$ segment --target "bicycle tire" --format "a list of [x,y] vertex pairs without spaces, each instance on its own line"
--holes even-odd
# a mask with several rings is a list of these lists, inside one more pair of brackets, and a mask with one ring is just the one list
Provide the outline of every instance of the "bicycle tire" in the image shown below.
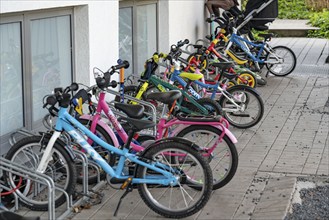
[[[217,151],[216,155],[212,154],[208,159],[209,164],[212,169],[213,179],[213,190],[216,190],[224,186],[231,181],[235,174],[238,166],[238,154],[235,145],[225,133],[222,140],[224,140],[218,144],[213,152]],[[207,149],[213,146],[204,146],[204,143],[213,144],[218,138],[222,134],[221,130],[213,126],[205,125],[192,125],[185,128],[177,134],[177,137],[181,137],[189,140],[193,142],[203,149],[204,152]],[[213,136],[205,140],[204,136],[200,136],[204,134],[208,134]],[[225,160],[223,164],[221,160]],[[217,159],[217,154],[219,157]],[[219,153],[222,155],[218,155]]]
[[[179,142],[163,142],[154,147],[150,147],[144,150],[141,157],[149,159],[150,163],[156,163],[162,159],[162,163],[172,168],[172,172],[179,170],[180,174],[175,173],[180,182],[178,186],[169,186],[149,184],[142,184],[138,185],[139,194],[146,205],[155,212],[165,217],[172,218],[182,218],[190,216],[199,211],[206,205],[211,195],[212,189],[212,175],[210,166],[199,153],[199,152],[187,145]],[[176,162],[172,164],[169,156],[168,160],[164,154],[168,153],[172,154],[174,152],[186,155],[186,160],[184,160],[183,165],[179,164],[179,169],[173,167],[172,165],[177,165]],[[200,175],[202,176],[195,181],[199,184],[203,184],[202,190],[196,190],[190,186],[191,182],[185,179],[198,178],[194,175]],[[137,166],[136,171],[136,178],[144,178],[148,171],[147,167],[141,166]],[[167,202],[163,202],[167,198],[171,199],[175,197],[174,203],[169,202],[169,207],[166,207]],[[193,200],[191,200],[188,193],[193,193]],[[197,165],[199,169],[196,172],[191,170],[196,168]],[[162,189],[165,187],[169,187],[167,195],[165,192],[168,190]],[[153,171],[151,175],[157,175]],[[187,204],[186,199],[190,199]],[[187,170],[182,171],[185,167]]]
[[[237,113],[231,112],[229,111],[236,109],[232,102],[222,94],[218,101],[223,110],[223,115],[228,122],[235,127],[240,128],[249,128],[259,123],[263,116],[264,112],[264,105],[263,101],[258,93],[253,89],[247,86],[239,85],[228,88],[225,92],[241,107],[241,103],[243,108],[242,111],[237,111]],[[255,107],[257,107],[252,116],[250,116],[253,105],[250,105],[256,103]],[[251,121],[244,122],[246,118],[250,118]],[[235,122],[235,119],[240,120]]]
[[[296,56],[294,52],[289,48],[285,46],[276,46],[270,49],[275,53],[279,50],[287,51],[284,53],[292,55],[291,56],[292,62],[290,66],[286,72],[281,73],[280,67],[282,68],[282,67],[277,65],[283,65],[281,64],[270,64],[266,63],[266,66],[267,68],[273,75],[281,77],[289,75],[295,69],[296,65]],[[268,53],[266,57],[266,61],[268,61],[270,58],[271,60],[271,53]],[[280,72],[276,72],[275,70],[277,69],[280,70]],[[282,64],[285,65],[285,62]]]
[[[99,125],[96,125],[96,130],[95,134],[107,143],[113,146],[113,141],[109,134]],[[113,157],[113,154],[112,154],[107,150],[99,146],[94,146],[94,144],[92,145],[99,154],[110,164],[111,161],[111,157]],[[98,180],[97,173],[92,166],[91,166],[87,168],[91,170],[88,171],[93,173],[91,176],[88,172],[88,184],[93,184],[97,183]],[[81,119],[81,117],[78,121],[89,129],[88,125],[92,122],[91,121],[87,119]],[[100,171],[100,177],[101,179],[105,179],[106,175],[105,171],[101,170]],[[78,175],[77,181],[78,183],[82,183],[82,178],[84,178],[80,175]],[[77,170],[79,170],[78,167]]]
[[[53,147],[54,152],[52,155],[53,159],[50,161],[44,174],[49,175],[54,181],[56,186],[64,189],[68,194],[69,196],[74,193],[77,176],[75,165],[73,161],[65,149],[56,141]],[[15,163],[20,163],[31,170],[36,170],[40,161],[41,160],[36,160],[42,155],[41,144],[42,136],[30,136],[22,139],[12,146],[8,152],[5,158]],[[48,211],[48,199],[42,200],[48,195],[39,195],[43,190],[33,198],[31,197],[33,192],[33,185],[36,183],[23,177],[24,185],[15,191],[19,198],[23,206],[36,211]],[[57,190],[55,192],[55,207],[58,207],[63,204],[66,200],[65,194]],[[8,172],[4,172],[5,178],[13,189],[16,187],[14,178],[18,177]],[[24,160],[18,158],[21,152],[25,156]],[[65,179],[65,184],[61,186],[60,181]],[[46,144],[49,140],[44,137],[44,143]],[[40,201],[33,200],[40,196]],[[56,157],[60,158],[56,161]],[[64,173],[64,169],[68,172]],[[46,173],[51,171],[54,173]]]
[[[202,58],[203,60],[200,65],[199,71],[202,72],[206,70],[207,69],[208,69],[209,62],[207,56],[206,56],[202,54],[192,53],[193,54],[189,55],[187,59],[186,59],[189,64],[191,64],[193,59],[195,59],[197,61],[201,61],[200,59]],[[190,66],[188,71],[195,72],[196,68],[192,66]]]
[[[257,83],[256,79],[254,75],[250,73],[245,71],[246,72],[243,72],[239,73],[237,77],[236,76],[236,80],[237,84],[244,85],[246,85],[252,88],[256,88]],[[247,82],[243,82],[240,78],[241,78],[245,81]]]

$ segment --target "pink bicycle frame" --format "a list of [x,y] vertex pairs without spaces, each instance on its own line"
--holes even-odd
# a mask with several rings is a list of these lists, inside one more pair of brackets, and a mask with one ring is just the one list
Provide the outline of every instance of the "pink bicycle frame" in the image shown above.
[[[91,131],[95,133],[97,125],[101,126],[110,136],[113,141],[114,147],[120,147],[119,143],[115,134],[111,129],[105,122],[101,120],[101,112],[103,111],[112,124],[117,133],[124,143],[128,140],[128,136],[123,128],[112,111],[107,104],[105,100],[105,92],[102,91],[99,96],[99,99],[95,115],[82,115],[81,118],[93,121],[92,122],[90,128]],[[157,131],[156,140],[162,139],[165,129],[169,128],[173,125],[179,125],[172,131],[170,136],[175,136],[181,131],[185,128],[192,125],[208,125],[213,126],[221,130],[223,132],[215,143],[209,150],[206,156],[212,152],[217,145],[217,144],[221,142],[225,134],[229,137],[232,143],[237,143],[237,140],[233,134],[227,129],[228,125],[227,121],[223,117],[217,122],[205,122],[183,121],[175,118],[167,122],[166,118],[161,118],[157,126]],[[132,149],[136,151],[141,151],[145,148],[141,146],[132,142],[131,145]],[[87,141],[91,144],[92,140]]]

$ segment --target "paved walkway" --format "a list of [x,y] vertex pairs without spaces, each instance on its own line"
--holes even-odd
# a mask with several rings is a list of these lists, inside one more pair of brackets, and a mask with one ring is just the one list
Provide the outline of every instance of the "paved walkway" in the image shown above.
[[[210,201],[203,210],[188,219],[283,219],[289,207],[297,176],[318,176],[329,179],[329,151],[329,102],[328,98],[329,90],[329,65],[323,62],[328,55],[329,45],[328,40],[300,38],[281,38],[273,40],[273,44],[287,45],[294,50],[298,58],[297,68],[292,75],[281,78],[270,75],[266,86],[257,88],[265,103],[265,112],[264,117],[258,125],[252,128],[244,130],[232,129],[238,140],[237,148],[239,152],[239,165],[236,175],[228,185],[221,189],[214,191]],[[136,190],[127,196],[120,209],[118,218],[113,217],[114,211],[122,192],[107,188],[103,191],[105,195],[102,203],[84,210],[72,218],[75,219],[162,219],[162,217],[149,210],[140,199]],[[42,216],[47,217],[45,212]]]

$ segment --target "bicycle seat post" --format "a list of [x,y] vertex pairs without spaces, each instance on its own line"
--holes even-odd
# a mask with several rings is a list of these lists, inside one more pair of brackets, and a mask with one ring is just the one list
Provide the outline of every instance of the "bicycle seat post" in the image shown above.
[[124,145],[123,148],[129,149],[130,147],[130,145],[134,136],[136,132],[132,127],[131,129],[129,129],[128,133],[128,137],[127,141]]

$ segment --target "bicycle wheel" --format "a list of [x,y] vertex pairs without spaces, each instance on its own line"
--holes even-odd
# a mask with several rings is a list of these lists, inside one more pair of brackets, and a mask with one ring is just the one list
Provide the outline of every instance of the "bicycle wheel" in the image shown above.
[[[272,64],[270,63],[266,63],[266,66],[271,73],[276,76],[285,76],[289,74],[295,69],[296,65],[296,57],[293,51],[289,48],[285,46],[278,46],[271,48],[271,52],[267,54],[266,61],[268,62],[272,62]],[[280,61],[278,61],[276,57],[278,57]],[[277,63],[274,62],[279,62]]]
[[264,113],[264,106],[263,102],[261,98],[251,87],[246,86],[238,85],[240,86],[235,86],[227,89],[221,96],[219,100],[219,103],[222,107],[223,112],[223,116],[227,119],[230,124],[238,128],[248,128],[253,126],[257,124],[261,120]]
[[213,190],[219,189],[229,183],[235,174],[237,169],[238,163],[238,154],[235,146],[226,134],[223,137],[223,141],[215,145],[218,139],[222,132],[221,130],[215,127],[206,125],[192,125],[187,127],[178,133],[176,137],[181,137],[189,140],[196,144],[203,149],[202,155],[207,159],[212,170],[213,178]]
[[[113,141],[109,134],[104,130],[101,126],[97,125],[95,134],[104,141],[109,144],[113,146]],[[109,163],[110,163],[112,154],[106,149],[98,145],[97,143],[93,142],[91,146]],[[98,174],[96,168],[93,166],[89,166],[88,169],[88,183],[91,184],[97,183],[98,178]],[[82,164],[80,163],[76,163],[76,165],[78,173],[78,177],[77,179],[78,183],[82,183],[83,176],[82,169]],[[91,122],[90,120],[84,119],[79,119],[79,122],[88,128],[90,128]],[[105,179],[106,175],[105,171],[101,170],[100,171],[100,177],[101,179]]]
[[[208,116],[209,115],[213,115],[215,116],[217,115],[221,115],[222,113],[222,109],[220,105],[215,101],[209,98],[201,98],[195,101],[199,102],[197,103],[199,104],[206,108],[209,112]],[[195,106],[191,106],[192,111],[198,112],[202,111],[199,109]]]
[[255,88],[257,84],[256,81],[256,79],[254,75],[248,72],[243,72],[239,74],[236,79],[237,84],[246,85],[252,88]]
[[[69,195],[73,194],[75,188],[77,175],[74,163],[64,148],[56,141],[53,148],[52,158],[48,164],[44,173],[52,178],[56,186],[56,187],[64,189]],[[24,138],[11,147],[6,156],[6,159],[26,167],[30,170],[35,171],[39,164],[43,154],[43,150],[49,140],[44,138],[42,142],[42,136],[33,136],[31,137]],[[15,190],[23,205],[32,210],[40,211],[44,211],[48,210],[48,188],[44,185],[26,178],[22,177],[23,179],[22,183],[16,191]],[[12,188],[16,188],[18,181],[21,177],[8,172],[4,172],[5,177]],[[58,207],[63,204],[66,200],[64,193],[58,190],[55,190],[55,207]]]
[[189,64],[193,64],[189,67],[189,71],[194,72],[195,72],[196,69],[194,65],[192,65],[196,63],[194,62],[199,62],[199,71],[202,72],[208,68],[208,64],[209,62],[207,57],[206,56],[195,53],[194,53],[190,55],[188,55],[190,56],[186,59]]
[[[175,172],[175,176],[179,179],[178,185],[168,185],[142,184],[138,185],[138,191],[145,204],[155,212],[165,217],[174,218],[182,218],[193,215],[205,206],[209,199],[212,191],[213,183],[211,169],[209,165],[201,155],[197,151],[182,143],[176,142],[163,142],[155,147],[151,147],[146,149],[141,156],[150,159],[150,163],[155,164],[161,164],[168,167],[168,170]],[[162,178],[163,176],[143,166],[138,166],[136,176],[138,178]],[[173,154],[184,155],[184,160],[172,160]],[[196,191],[193,187],[193,185],[198,185],[201,189]]]

